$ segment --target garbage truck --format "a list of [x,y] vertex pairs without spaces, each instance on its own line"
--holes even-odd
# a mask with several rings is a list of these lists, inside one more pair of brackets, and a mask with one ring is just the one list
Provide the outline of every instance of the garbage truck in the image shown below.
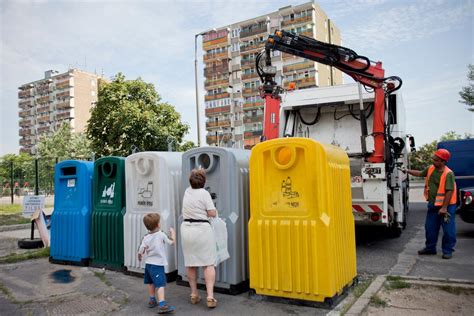
[[[405,112],[402,96],[399,90],[402,84],[402,79],[396,76],[385,77],[381,62],[374,62],[348,48],[318,41],[314,39],[282,30],[278,30],[268,37],[264,50],[256,57],[256,69],[263,83],[260,88],[261,97],[265,100],[263,140],[279,137],[307,137],[343,148],[350,158],[351,176],[352,210],[357,225],[374,225],[385,226],[390,234],[398,238],[407,224],[409,180],[402,170],[407,167],[409,147],[414,150],[414,138],[405,132]],[[285,91],[275,82],[276,68],[271,63],[271,53],[276,50],[334,67],[352,77],[357,83],[352,84]]]

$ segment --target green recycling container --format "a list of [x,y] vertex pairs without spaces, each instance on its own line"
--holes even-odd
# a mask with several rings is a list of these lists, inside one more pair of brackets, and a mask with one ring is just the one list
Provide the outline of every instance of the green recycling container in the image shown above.
[[111,156],[98,159],[94,164],[93,193],[93,205],[91,229],[91,264],[94,266],[104,267],[116,270],[123,269],[124,265],[123,220],[126,205],[125,182],[125,159],[121,157],[115,157]]

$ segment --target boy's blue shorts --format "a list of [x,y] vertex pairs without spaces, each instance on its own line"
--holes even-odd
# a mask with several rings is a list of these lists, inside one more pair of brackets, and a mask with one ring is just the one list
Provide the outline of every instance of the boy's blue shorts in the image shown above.
[[144,281],[145,284],[155,284],[153,285],[157,288],[164,287],[166,286],[166,276],[164,268],[164,266],[155,265],[151,264],[146,264],[145,266]]

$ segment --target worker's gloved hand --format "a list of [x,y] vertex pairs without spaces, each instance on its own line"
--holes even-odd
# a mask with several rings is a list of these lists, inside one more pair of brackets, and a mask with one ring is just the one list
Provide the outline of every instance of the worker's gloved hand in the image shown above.
[[445,213],[443,217],[443,219],[446,224],[450,222],[450,218],[452,216],[448,213]]

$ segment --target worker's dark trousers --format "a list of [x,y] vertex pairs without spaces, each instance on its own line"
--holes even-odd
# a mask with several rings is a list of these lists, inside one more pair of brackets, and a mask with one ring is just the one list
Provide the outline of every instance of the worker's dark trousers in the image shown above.
[[426,250],[430,252],[436,252],[436,248],[440,226],[443,228],[442,249],[443,254],[450,254],[454,251],[454,247],[456,243],[456,232],[455,219],[456,205],[454,204],[448,206],[448,212],[451,216],[449,222],[450,223],[445,223],[443,217],[438,214],[440,207],[435,207],[433,203],[428,203],[428,210],[425,223]]

